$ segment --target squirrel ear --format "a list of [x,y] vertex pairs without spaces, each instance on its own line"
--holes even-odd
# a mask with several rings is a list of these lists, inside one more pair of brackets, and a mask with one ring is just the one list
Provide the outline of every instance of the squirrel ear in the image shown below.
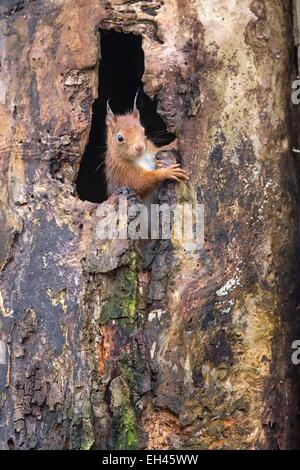
[[106,121],[106,125],[112,127],[116,124],[117,119],[110,107],[109,103],[110,99],[108,99],[107,102],[107,108]]
[[137,108],[137,100],[140,89],[138,89],[135,96],[134,100],[133,113],[134,117],[138,119],[140,118],[139,110]]

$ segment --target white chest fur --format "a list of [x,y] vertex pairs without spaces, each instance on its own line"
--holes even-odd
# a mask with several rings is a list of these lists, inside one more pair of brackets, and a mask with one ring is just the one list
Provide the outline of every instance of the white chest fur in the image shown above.
[[137,165],[145,170],[155,170],[156,167],[155,154],[148,151],[146,151],[143,155],[136,160]]

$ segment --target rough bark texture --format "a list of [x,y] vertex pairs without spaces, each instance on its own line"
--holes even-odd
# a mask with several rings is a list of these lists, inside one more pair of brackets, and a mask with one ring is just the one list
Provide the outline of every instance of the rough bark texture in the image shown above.
[[298,0],[293,0],[294,18],[294,30],[295,46],[297,47],[298,53],[298,59],[300,65],[299,57],[300,59],[300,1]]
[[[31,449],[182,448],[225,449],[290,448],[298,445],[297,397],[298,385],[290,358],[292,341],[297,338],[297,285],[299,273],[297,261],[297,209],[298,199],[296,169],[291,151],[290,112],[290,82],[292,74],[292,2],[277,0],[175,0],[161,1],[89,0],[0,1],[1,32],[0,41],[0,153],[1,157],[0,214],[1,311],[0,366],[0,441],[3,448]],[[186,252],[180,242],[159,242],[144,252],[131,243],[97,241],[97,224],[102,222],[96,208],[78,200],[74,183],[89,134],[93,101],[97,94],[99,55],[98,27],[142,34],[145,57],[144,89],[150,97],[159,97],[158,110],[171,131],[177,132],[184,163],[192,178],[189,187],[169,185],[160,197],[170,200],[197,202],[205,204],[205,247],[199,252]],[[109,202],[117,205],[116,195]]]

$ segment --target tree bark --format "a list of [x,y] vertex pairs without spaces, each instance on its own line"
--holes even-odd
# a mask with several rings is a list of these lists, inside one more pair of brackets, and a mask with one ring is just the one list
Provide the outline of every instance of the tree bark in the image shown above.
[[[297,320],[299,266],[298,259],[298,192],[297,169],[292,152],[293,141],[290,99],[293,68],[292,3],[275,0],[211,0],[171,1],[17,0],[0,2],[1,31],[0,108],[0,195],[0,263],[1,267],[0,318],[0,440],[2,448],[31,449],[129,449],[133,448],[168,449],[291,449],[299,445],[298,401],[298,371],[291,361],[291,344],[299,335]],[[158,97],[158,111],[179,140],[179,149],[190,178],[189,187],[167,185],[160,197],[172,201],[205,204],[205,244],[202,250],[188,253],[181,242],[159,241],[145,257],[133,242],[101,242],[97,237],[97,225],[102,223],[100,210],[77,197],[74,185],[91,126],[92,105],[97,96],[99,56],[99,28],[142,34],[145,59],[144,90],[151,98]],[[115,195],[109,201],[113,208],[118,202]]]

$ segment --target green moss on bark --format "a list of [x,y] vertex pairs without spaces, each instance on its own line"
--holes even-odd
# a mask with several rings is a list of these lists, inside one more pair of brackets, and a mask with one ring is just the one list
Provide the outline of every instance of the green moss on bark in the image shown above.
[[112,319],[121,319],[129,332],[133,332],[135,330],[136,322],[136,302],[137,280],[137,274],[136,265],[137,267],[136,255],[132,254],[129,265],[120,268],[114,278],[114,287],[102,309],[99,320],[100,324],[103,325],[107,323]]
[[120,420],[118,432],[118,436],[116,444],[116,448],[120,450],[130,450],[135,449],[138,441],[138,432],[136,418],[134,410],[130,405],[123,407],[120,414]]

